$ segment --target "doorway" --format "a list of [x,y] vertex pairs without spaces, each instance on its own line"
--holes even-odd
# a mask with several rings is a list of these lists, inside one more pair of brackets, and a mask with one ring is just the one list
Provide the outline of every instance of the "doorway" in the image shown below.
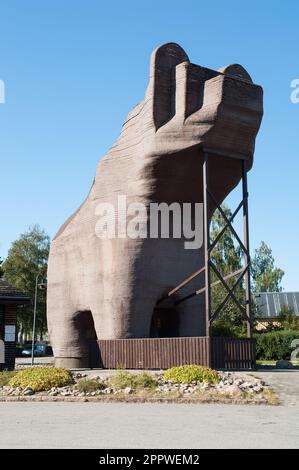
[[155,307],[153,312],[150,329],[150,337],[154,338],[173,337],[179,337],[179,314],[176,308],[167,308]]
[[98,364],[94,364],[98,362],[97,355],[95,351],[98,347],[97,340],[97,335],[95,329],[93,317],[91,311],[79,311],[75,317],[75,327],[78,332],[79,340],[79,344],[83,354],[87,357],[88,367],[98,367]]

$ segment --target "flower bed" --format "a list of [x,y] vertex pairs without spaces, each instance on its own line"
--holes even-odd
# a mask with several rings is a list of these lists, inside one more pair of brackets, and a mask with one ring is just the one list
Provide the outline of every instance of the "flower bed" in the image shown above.
[[[76,373],[72,374],[64,369],[46,368],[27,369],[16,373],[4,386],[0,387],[0,400],[22,400],[26,399],[76,401],[143,401],[204,402],[252,403],[278,404],[278,400],[273,391],[261,380],[250,375],[240,374],[232,372],[218,372],[210,369],[197,366],[183,366],[158,373],[118,371],[110,376]],[[42,379],[37,380],[37,376]]]

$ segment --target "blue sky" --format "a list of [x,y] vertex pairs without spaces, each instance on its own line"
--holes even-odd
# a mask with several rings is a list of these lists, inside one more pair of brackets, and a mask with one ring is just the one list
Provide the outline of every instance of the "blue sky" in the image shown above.
[[283,285],[286,290],[299,290],[298,271],[299,144],[298,140],[299,104],[295,105],[290,102],[291,80],[299,78],[298,33],[299,5],[297,1],[258,1],[242,2],[233,0],[219,1],[132,1],[54,0],[32,1],[2,0],[0,6],[0,77],[6,84],[6,104],[0,104],[0,165],[1,211],[0,256],[5,257],[12,241],[31,224],[39,223],[52,237],[64,221],[78,206],[86,196],[94,175],[97,163],[116,139],[126,114],[142,98],[147,84],[150,52],[163,42],[177,42],[186,50],[192,62],[216,69],[229,63],[241,63],[249,72],[255,82],[263,86],[265,115],[257,141],[254,167],[249,176],[251,239],[251,251],[264,239],[272,248],[277,265],[286,271]]

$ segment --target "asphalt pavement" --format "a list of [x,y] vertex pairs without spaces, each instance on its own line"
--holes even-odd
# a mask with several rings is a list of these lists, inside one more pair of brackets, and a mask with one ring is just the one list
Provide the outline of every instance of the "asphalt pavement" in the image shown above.
[[265,371],[253,374],[264,377],[279,393],[282,401],[280,406],[204,404],[153,404],[115,403],[20,402],[0,402],[0,448],[166,448],[170,449],[183,448],[201,449],[210,448],[299,448],[299,370],[295,371]]

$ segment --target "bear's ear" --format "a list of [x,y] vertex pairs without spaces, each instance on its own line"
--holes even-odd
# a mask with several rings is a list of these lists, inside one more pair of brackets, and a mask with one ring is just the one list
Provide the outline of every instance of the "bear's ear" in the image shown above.
[[172,43],[167,43],[155,49],[151,56],[150,75],[150,80],[146,95],[146,99],[153,99],[153,118],[156,130],[159,128],[173,117],[175,113],[175,70],[177,65],[183,62],[189,62],[189,58],[182,48],[178,44]]
[[232,77],[242,80],[244,80],[250,83],[253,83],[251,78],[247,71],[246,72],[245,68],[238,64],[232,64],[219,68],[221,69],[218,69],[219,72]]

